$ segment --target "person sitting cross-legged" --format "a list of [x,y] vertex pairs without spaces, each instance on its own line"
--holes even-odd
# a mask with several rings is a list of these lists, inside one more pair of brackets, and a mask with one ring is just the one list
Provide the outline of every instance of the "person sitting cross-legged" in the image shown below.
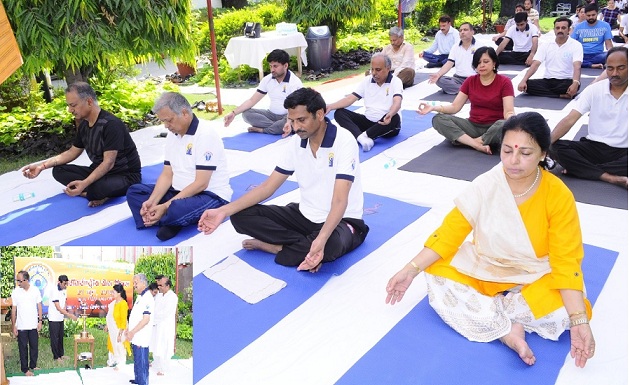
[[136,184],[131,186],[127,193],[127,200],[137,228],[141,229],[158,225],[157,237],[163,242],[177,235],[182,227],[197,223],[204,210],[225,205],[232,196],[222,138],[209,126],[209,122],[199,120],[192,112],[191,106],[184,96],[175,92],[168,92],[161,95],[155,103],[153,110],[169,131],[166,141],[164,167],[155,184]]
[[[628,184],[628,129],[627,120],[628,98],[627,94],[628,76],[628,47],[615,47],[608,51],[606,62],[607,79],[603,79],[585,88],[579,97],[570,113],[559,122],[552,132],[552,141],[551,154],[564,168],[566,173],[585,179],[600,180],[627,188]],[[589,113],[588,135],[577,141],[569,140],[558,140],[564,136],[583,114]]]
[[[535,25],[527,22],[527,12],[521,12],[514,15],[515,25],[510,27],[505,36],[505,38],[497,48],[496,50],[501,64],[517,64],[530,66],[537,51],[538,47],[538,41],[539,31]],[[505,50],[510,40],[513,42],[513,49],[510,51]]]

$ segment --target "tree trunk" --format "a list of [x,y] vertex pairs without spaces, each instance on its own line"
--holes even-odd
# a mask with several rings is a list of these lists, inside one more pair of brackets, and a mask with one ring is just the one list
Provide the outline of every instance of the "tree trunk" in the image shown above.
[[248,4],[248,0],[222,0],[222,4],[223,8],[228,8],[241,9],[247,6]]
[[513,17],[515,13],[515,6],[519,3],[523,3],[523,1],[517,0],[501,0],[501,6],[500,10],[499,17],[504,16],[506,16]]
[[93,72],[93,67],[89,66],[90,67],[83,67],[78,70],[74,69],[66,69],[64,72],[65,79],[67,84],[69,85],[73,83],[81,81],[82,82],[89,82],[89,78],[90,78]]

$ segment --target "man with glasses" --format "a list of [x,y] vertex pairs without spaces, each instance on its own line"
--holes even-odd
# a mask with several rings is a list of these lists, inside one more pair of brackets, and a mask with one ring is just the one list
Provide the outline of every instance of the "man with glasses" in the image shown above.
[[183,227],[197,223],[202,214],[205,210],[222,206],[231,199],[232,190],[229,184],[229,175],[223,142],[221,138],[208,122],[197,118],[185,97],[175,92],[167,92],[159,96],[152,110],[170,132],[166,138],[164,165],[162,171],[155,184],[135,184],[128,189],[127,202],[131,210],[137,230],[155,226],[159,227],[156,236],[163,242],[176,236]]
[[78,317],[67,311],[65,306],[67,297],[67,289],[69,280],[66,275],[60,275],[56,287],[51,290],[50,303],[48,310],[48,320],[50,335],[50,342],[54,360],[58,362],[67,358],[64,354],[63,338],[64,336],[64,318],[67,317],[76,321]]
[[13,291],[11,295],[12,303],[11,320],[13,328],[13,333],[17,338],[20,358],[21,370],[26,376],[34,376],[33,371],[40,369],[37,367],[38,353],[38,334],[42,326],[42,299],[41,294],[38,288],[30,284],[29,279],[29,273],[25,271],[18,271],[16,280],[17,286]]
[[[567,116],[558,123],[551,134],[552,145],[550,154],[564,167],[565,172],[580,178],[594,180],[600,180],[620,186],[628,189],[628,132],[627,119],[628,51],[627,47],[614,47],[607,52],[606,67],[607,78],[588,86],[581,94],[573,108]],[[578,140],[558,140],[566,134],[582,115],[589,112],[588,134]]]
[[[51,168],[54,179],[65,186],[64,192],[69,196],[79,196],[87,198],[89,207],[99,206],[112,197],[125,196],[128,186],[141,181],[141,162],[135,145],[125,124],[112,114],[101,109],[98,103],[95,92],[89,84],[77,81],[66,88],[66,101],[69,111],[78,122],[77,133],[70,149],[54,157],[41,162],[28,165],[21,169],[24,176],[30,179],[36,178],[42,171]],[[88,166],[69,164],[80,156],[85,150],[92,164]]]
[[[513,64],[530,66],[537,51],[538,47],[538,42],[539,30],[535,25],[527,22],[527,12],[519,12],[514,17],[515,24],[509,28],[503,40],[496,50],[500,60],[500,64]],[[506,47],[511,40],[513,43],[513,51],[505,51]]]

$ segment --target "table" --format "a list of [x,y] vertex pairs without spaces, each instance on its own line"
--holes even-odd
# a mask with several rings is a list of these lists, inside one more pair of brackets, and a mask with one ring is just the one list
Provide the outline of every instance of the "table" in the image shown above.
[[230,39],[226,48],[224,54],[229,64],[232,68],[236,68],[242,64],[246,64],[259,70],[260,80],[264,77],[263,70],[263,61],[270,52],[275,49],[283,49],[291,55],[297,56],[298,68],[298,76],[301,76],[302,70],[302,62],[307,65],[307,59],[305,49],[307,46],[307,42],[303,34],[299,32],[283,35],[273,32],[262,32],[260,38],[249,38],[244,36],[236,37]]
[[74,368],[77,369],[78,353],[78,344],[82,343],[86,343],[90,345],[91,359],[90,359],[92,369],[94,366],[94,340],[95,342],[94,336],[89,333],[87,337],[83,337],[79,334],[74,334]]

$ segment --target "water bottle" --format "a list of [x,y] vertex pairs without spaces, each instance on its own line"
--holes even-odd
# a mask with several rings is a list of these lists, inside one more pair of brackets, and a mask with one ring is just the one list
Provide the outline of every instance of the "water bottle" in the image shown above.
[[14,196],[13,199],[14,202],[23,201],[35,197],[35,193],[33,192],[28,192],[26,193],[20,193]]
[[390,158],[387,163],[384,164],[384,168],[386,169],[393,168],[396,166],[396,162],[395,159],[391,158]]

